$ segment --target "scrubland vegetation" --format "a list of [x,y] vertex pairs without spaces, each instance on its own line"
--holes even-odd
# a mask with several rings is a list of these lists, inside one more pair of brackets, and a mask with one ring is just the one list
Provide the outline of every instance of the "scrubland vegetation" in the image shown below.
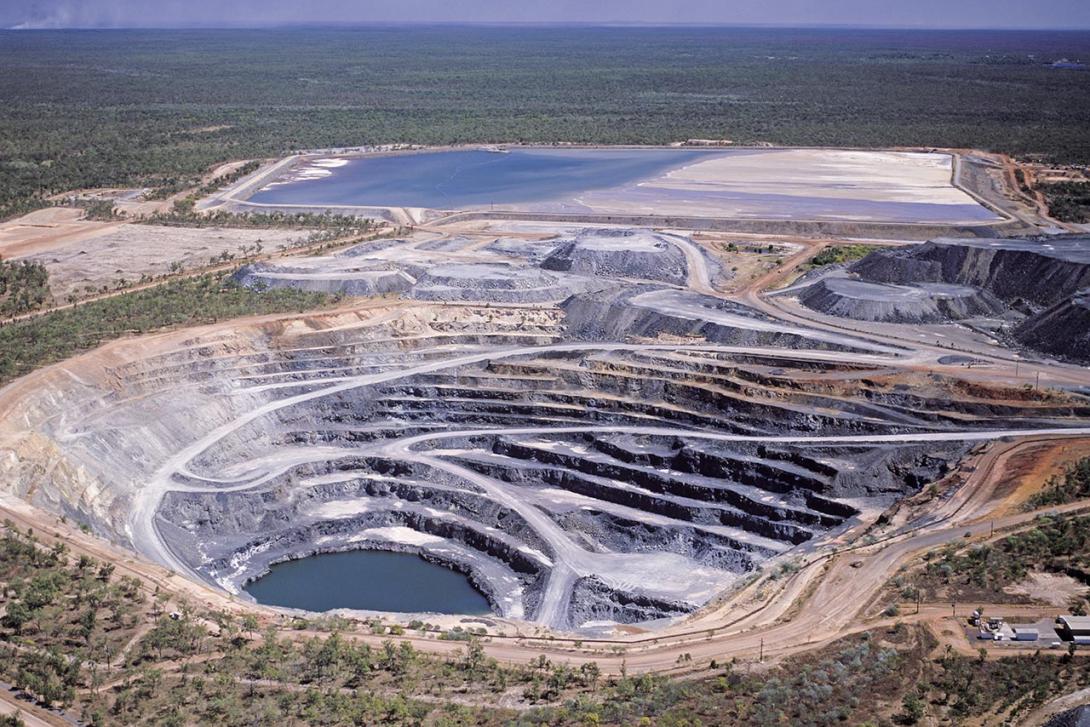
[[269,228],[317,230],[325,234],[334,234],[338,236],[365,234],[374,230],[376,226],[374,220],[328,213],[252,212],[239,214],[220,210],[207,213],[197,213],[194,209],[195,198],[176,203],[171,212],[149,216],[145,221],[150,224],[178,224],[190,227]]
[[833,246],[824,248],[810,260],[810,267],[816,267],[851,262],[861,259],[877,248],[874,246],[862,244],[851,244],[847,245]]
[[40,262],[30,261],[6,261],[0,258],[0,317],[14,316],[34,310],[42,306],[49,297],[48,273]]
[[[480,637],[469,636],[463,649],[448,657],[430,656],[395,638],[405,628],[342,620],[262,628],[256,618],[202,612],[103,563],[71,553],[63,543],[48,548],[35,536],[6,523],[0,541],[0,577],[5,603],[0,632],[0,677],[42,704],[80,716],[93,725],[272,724],[497,725],[756,725],[913,724],[929,716],[959,720],[1018,703],[1021,710],[1090,680],[1086,664],[1068,657],[1032,655],[988,663],[952,654],[930,662],[934,641],[923,628],[899,625],[854,636],[767,670],[736,663],[713,664],[704,676],[682,681],[648,675],[605,677],[592,662],[576,669],[541,658],[526,666],[507,667],[486,656]],[[354,637],[360,633],[389,637],[370,645]],[[491,707],[502,700],[513,708]]]
[[0,326],[0,383],[4,383],[42,366],[62,360],[112,339],[178,326],[203,324],[240,316],[309,311],[335,301],[330,295],[286,289],[258,292],[237,285],[226,274],[209,274],[201,276],[172,280],[156,287],[89,302]]
[[1065,182],[1042,184],[1037,187],[1046,197],[1051,215],[1061,221],[1081,224],[1090,223],[1090,181],[1085,182]]
[[904,707],[897,721],[903,724],[926,723],[923,715],[938,715],[948,717],[955,725],[991,713],[1010,711],[1010,721],[990,720],[983,724],[1020,724],[1019,717],[1048,700],[1090,685],[1090,663],[1084,658],[1074,658],[1070,655],[1044,654],[1039,651],[992,661],[955,655],[948,652],[928,667],[926,679],[908,687],[903,701]]
[[400,142],[434,144],[501,141],[631,143],[666,143],[695,137],[801,145],[980,147],[1071,163],[1090,162],[1090,88],[1083,73],[1049,67],[1057,58],[1090,56],[1090,38],[1083,33],[832,30],[433,27],[230,31],[119,31],[4,33],[0,52],[0,218],[40,206],[45,195],[86,187],[150,186],[162,197],[199,185],[202,174],[220,161],[276,156],[295,149]]
[[1026,506],[1029,510],[1058,505],[1090,497],[1090,458],[1083,458],[1067,468],[1063,474],[1052,477],[1041,491],[1030,498]]
[[988,599],[994,601],[1010,600],[1003,589],[1021,581],[1033,570],[1071,575],[1085,583],[1090,583],[1090,517],[1057,517],[1042,515],[1034,528],[999,539],[992,543],[965,547],[955,543],[935,553],[925,554],[926,565],[920,573],[898,577],[892,584],[901,590],[901,598],[912,601],[920,590],[926,601],[949,599],[959,601]]

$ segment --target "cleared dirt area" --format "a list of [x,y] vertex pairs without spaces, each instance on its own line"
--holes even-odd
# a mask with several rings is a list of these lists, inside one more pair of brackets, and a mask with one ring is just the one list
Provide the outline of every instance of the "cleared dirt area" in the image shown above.
[[85,220],[82,209],[60,207],[37,210],[15,219],[0,224],[0,255],[6,259],[25,257],[59,248],[67,243],[91,237],[119,227],[121,223]]
[[1087,588],[1069,575],[1040,572],[1033,572],[1024,581],[1005,588],[1006,592],[1013,595],[1026,597],[1034,601],[1049,604],[1064,609],[1075,599],[1083,597],[1087,594]]
[[35,212],[0,226],[0,255],[7,259],[25,259],[41,262],[48,271],[51,291],[55,299],[63,302],[69,295],[84,297],[105,288],[113,289],[123,279],[131,283],[139,281],[143,276],[154,277],[170,273],[172,264],[180,263],[185,270],[208,266],[211,259],[224,253],[239,254],[241,248],[261,244],[264,250],[271,251],[305,241],[310,233],[305,230],[266,230],[219,228],[196,228],[88,221],[82,219],[82,210],[55,208]]

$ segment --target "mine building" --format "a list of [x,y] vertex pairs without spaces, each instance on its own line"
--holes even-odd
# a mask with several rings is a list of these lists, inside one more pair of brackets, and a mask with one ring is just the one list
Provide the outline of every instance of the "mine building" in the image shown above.
[[1090,644],[1090,617],[1065,615],[1057,618],[1058,633],[1066,640],[1078,643],[1083,643]]

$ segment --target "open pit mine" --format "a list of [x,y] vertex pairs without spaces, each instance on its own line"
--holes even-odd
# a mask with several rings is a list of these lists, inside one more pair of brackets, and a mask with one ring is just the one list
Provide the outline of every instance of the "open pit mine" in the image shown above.
[[[0,473],[19,495],[187,576],[249,599],[244,588],[277,563],[327,552],[377,550],[408,552],[463,573],[487,599],[495,617],[568,632],[605,633],[624,623],[658,628],[689,617],[757,572],[819,549],[953,471],[969,453],[994,440],[1090,433],[1087,360],[1090,241],[1081,237],[1038,239],[1023,234],[1031,225],[950,185],[950,157],[878,155],[873,164],[922,164],[924,177],[948,180],[932,201],[923,181],[908,194],[863,177],[856,186],[881,190],[878,198],[853,197],[842,220],[834,214],[845,186],[820,198],[820,220],[806,217],[814,202],[790,219],[748,220],[767,227],[740,240],[749,246],[781,245],[783,259],[745,281],[723,245],[737,218],[713,215],[716,169],[733,170],[727,156],[661,178],[670,203],[700,224],[655,218],[647,187],[634,183],[594,192],[610,217],[596,216],[590,200],[580,210],[528,207],[467,215],[412,212],[421,227],[401,237],[377,240],[319,257],[278,257],[245,266],[235,278],[253,289],[285,286],[364,297],[325,312],[231,322],[117,342],[17,381],[2,392]],[[815,244],[799,227],[833,245],[829,230],[861,230],[881,247],[859,262],[797,275]],[[921,232],[898,218],[916,205],[930,210]],[[267,169],[236,187],[253,191],[271,183]],[[903,241],[929,235],[938,224],[949,237],[921,244]],[[859,220],[862,209],[893,210],[889,219]],[[758,160],[748,158],[769,190],[776,186]],[[297,174],[274,190],[316,183]],[[707,194],[687,197],[691,178]],[[994,239],[1003,229],[1024,239]]]

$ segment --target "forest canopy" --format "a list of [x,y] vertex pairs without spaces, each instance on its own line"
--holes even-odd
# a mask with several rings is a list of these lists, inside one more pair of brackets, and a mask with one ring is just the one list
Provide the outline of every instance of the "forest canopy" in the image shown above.
[[174,191],[196,182],[200,173],[219,161],[280,155],[298,149],[385,143],[546,142],[560,141],[659,144],[697,137],[795,145],[977,147],[1064,162],[1090,162],[1090,73],[1050,65],[1061,58],[1090,57],[1090,33],[758,29],[420,26],[336,29],[0,32],[0,218],[39,206],[44,196],[79,188],[136,185]]

